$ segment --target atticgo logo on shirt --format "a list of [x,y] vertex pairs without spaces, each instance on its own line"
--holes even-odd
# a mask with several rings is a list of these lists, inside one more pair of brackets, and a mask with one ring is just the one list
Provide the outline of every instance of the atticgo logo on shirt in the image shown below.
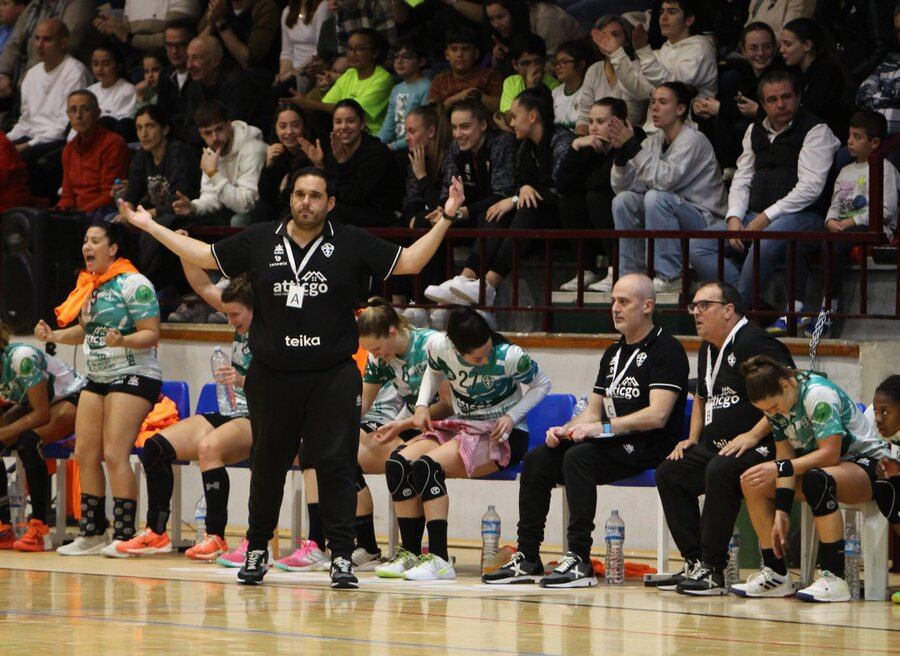
[[327,293],[328,289],[327,278],[321,272],[315,271],[308,271],[301,279],[305,295],[310,296],[315,296]]
[[624,399],[635,399],[640,398],[641,394],[640,386],[636,378],[627,375],[615,388],[613,394],[613,398]]
[[302,334],[295,337],[285,336],[285,346],[298,348],[315,347],[321,346],[321,338],[318,336],[309,336]]

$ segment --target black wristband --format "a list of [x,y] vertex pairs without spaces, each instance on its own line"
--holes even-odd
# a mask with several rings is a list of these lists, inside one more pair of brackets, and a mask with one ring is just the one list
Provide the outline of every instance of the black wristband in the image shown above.
[[442,218],[443,218],[447,220],[452,224],[456,219],[456,215],[451,215],[445,212],[442,212]]
[[790,514],[793,505],[795,494],[795,490],[792,488],[777,487],[775,494],[775,509]]
[[777,470],[777,478],[783,478],[790,477],[794,476],[794,468],[791,460],[787,459],[782,460],[776,460],[775,462]]

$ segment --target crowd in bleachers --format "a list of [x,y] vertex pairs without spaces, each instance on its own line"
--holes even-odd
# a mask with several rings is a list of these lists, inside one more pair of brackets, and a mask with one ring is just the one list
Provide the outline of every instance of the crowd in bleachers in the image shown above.
[[[754,274],[763,286],[786,258],[786,242],[762,241],[758,273],[751,244],[736,234],[746,229],[799,232],[865,230],[868,224],[868,154],[900,129],[900,9],[885,1],[576,0],[556,3],[520,0],[132,0],[100,3],[89,0],[0,0],[0,174],[0,211],[21,204],[117,219],[116,199],[148,208],[167,227],[243,226],[287,215],[289,173],[310,164],[323,168],[336,187],[335,221],[364,227],[429,226],[439,217],[451,176],[462,175],[466,199],[456,225],[468,227],[732,230],[723,276],[751,303]],[[428,268],[418,302],[477,302],[483,275],[488,305],[511,268],[512,241],[488,237],[482,262],[475,246],[460,273],[446,282],[442,264]],[[153,240],[134,236],[138,268],[162,291],[165,310],[174,310],[187,284]],[[613,239],[585,243],[585,288],[608,293],[612,286]],[[657,292],[681,290],[681,249],[677,240],[656,240],[653,265]],[[716,241],[696,240],[689,261],[701,279],[716,279]],[[884,230],[890,241],[896,228],[898,173],[885,163]],[[645,270],[644,240],[628,239],[619,244],[621,274]],[[838,306],[848,249],[842,241],[837,250],[831,303]],[[204,320],[214,313],[203,303],[186,303],[172,314],[174,320]],[[801,247],[798,268],[805,273],[814,247]],[[796,310],[803,310],[806,276],[800,277]],[[578,278],[563,284],[563,290],[577,290]]]

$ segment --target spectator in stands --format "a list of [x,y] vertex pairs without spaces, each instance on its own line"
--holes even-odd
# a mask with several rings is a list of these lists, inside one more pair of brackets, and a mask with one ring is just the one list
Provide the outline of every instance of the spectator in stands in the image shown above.
[[[642,24],[635,26],[632,36],[632,43],[638,58],[633,62],[622,47],[608,55],[620,83],[632,98],[650,98],[653,89],[665,82],[678,81],[695,87],[699,95],[706,97],[715,97],[717,89],[717,70],[714,46],[709,36],[691,33],[697,19],[695,12],[695,0],[663,0],[659,23],[662,34],[667,40],[659,50],[652,50],[648,42],[647,33]],[[651,117],[649,117],[643,128],[649,135],[656,131]]]
[[834,0],[817,0],[813,16],[818,24],[822,25],[830,36],[836,47],[838,54],[849,70],[853,87],[862,82],[892,49],[895,42],[895,36],[891,28],[891,2],[877,0],[856,0],[849,2]]
[[365,111],[365,127],[373,134],[378,134],[385,117],[394,81],[389,73],[382,67],[381,63],[386,55],[387,45],[382,39],[379,33],[369,28],[360,28],[350,33],[346,55],[350,67],[343,73],[320,101],[312,100],[308,94],[295,93],[291,98],[298,106],[307,111],[323,111],[332,114],[341,100],[354,99]]
[[896,44],[893,50],[860,86],[856,94],[856,102],[858,106],[879,111],[888,119],[888,133],[892,135],[900,132],[900,48],[896,47],[900,44],[900,4],[895,8],[893,21],[896,34]]
[[122,77],[123,65],[121,52],[115,46],[103,44],[93,49],[91,56],[91,70],[97,82],[88,88],[98,100],[101,112],[101,118],[108,128],[117,132],[130,142],[135,140],[133,117],[136,101],[135,86]]
[[[590,557],[598,488],[658,467],[682,437],[689,370],[688,358],[679,340],[653,323],[656,295],[651,279],[637,273],[618,279],[613,295],[612,318],[620,339],[604,352],[587,407],[565,424],[548,428],[545,443],[530,450],[525,457],[519,491],[518,551],[507,565],[481,578],[485,583],[504,584],[539,580],[543,588],[587,587],[597,584]],[[546,576],[539,554],[553,489],[562,480],[566,486],[569,515],[568,550],[552,573]],[[634,435],[614,440],[589,439],[623,433]]]
[[[548,229],[560,225],[560,212],[568,206],[560,205],[557,184],[559,167],[574,138],[570,131],[555,127],[551,93],[545,88],[540,86],[524,90],[516,97],[512,109],[512,126],[516,137],[520,144],[515,159],[515,181],[518,192],[497,202],[487,209],[481,226],[490,228],[492,223],[513,229]],[[484,261],[480,260],[480,247],[476,244],[473,248],[461,276],[449,281],[448,288],[463,303],[478,303],[480,290],[479,272],[483,272],[485,285],[485,306],[494,304],[498,287],[512,268],[513,240],[496,237],[485,238]],[[523,240],[518,243],[519,256],[526,257],[533,242]]]
[[19,120],[7,135],[16,146],[29,168],[33,194],[41,196],[54,196],[59,184],[59,176],[48,174],[53,167],[47,162],[39,162],[44,156],[63,148],[67,122],[66,109],[67,98],[71,92],[88,87],[90,76],[84,65],[67,54],[68,28],[60,18],[52,18],[41,22],[34,30],[37,55],[40,61],[26,73],[21,89],[21,114]]
[[560,81],[560,85],[553,89],[552,95],[554,102],[554,112],[557,125],[570,130],[574,128],[581,111],[580,104],[583,100],[583,84],[587,67],[591,64],[593,59],[591,49],[584,40],[563,42],[555,55],[554,66],[556,78]]
[[852,89],[846,68],[840,60],[822,27],[811,19],[799,18],[787,23],[782,32],[780,51],[786,65],[799,68],[799,91],[804,109],[823,119],[834,134],[842,136],[847,134]]
[[530,33],[540,37],[545,45],[545,55],[554,56],[563,42],[578,39],[584,36],[584,31],[576,20],[555,4],[538,0],[531,2],[524,0],[485,0],[484,11],[490,25],[495,43],[492,66],[497,68],[507,62],[509,57],[515,58],[512,41],[516,37]]
[[511,40],[510,53],[515,73],[504,80],[499,107],[499,113],[495,118],[495,122],[498,127],[505,130],[512,131],[510,124],[511,117],[510,112],[513,101],[523,90],[541,85],[552,91],[561,83],[546,71],[546,48],[542,39],[534,34],[527,33],[523,35],[518,35]]
[[211,0],[207,10],[199,24],[199,33],[213,36],[219,40],[228,59],[245,69],[254,69],[254,74],[272,76],[277,66],[279,47],[279,7],[274,0]]
[[203,102],[196,110],[193,117],[205,146],[200,163],[202,173],[199,198],[192,200],[177,190],[173,208],[175,213],[186,220],[195,217],[191,222],[209,225],[230,225],[234,227],[242,227],[249,224],[251,212],[258,199],[258,181],[265,162],[266,147],[259,129],[240,120],[229,120],[228,110],[224,104],[213,100]]
[[[803,107],[796,79],[789,71],[769,71],[759,82],[759,95],[765,116],[757,118],[744,134],[743,149],[728,197],[727,228],[736,234],[725,247],[724,281],[738,288],[745,304],[753,302],[754,274],[755,272],[762,290],[778,264],[784,260],[788,242],[772,239],[760,240],[760,270],[754,272],[754,247],[740,238],[743,230],[762,231],[811,232],[822,229],[822,217],[814,207],[824,189],[827,176],[840,143],[824,122]],[[713,240],[696,240],[691,246],[691,264],[702,279],[715,279],[717,272],[717,242]]]
[[379,138],[393,151],[397,151],[405,159],[407,149],[405,119],[411,110],[424,104],[428,97],[431,81],[422,75],[422,69],[427,63],[427,53],[424,45],[413,39],[400,41],[394,54],[394,73],[403,80],[393,87],[384,121],[378,134]]
[[[616,230],[703,230],[707,228],[724,229],[723,219],[726,207],[726,198],[722,175],[711,144],[705,136],[688,122],[693,90],[680,82],[665,82],[654,90],[650,114],[657,131],[642,141],[629,124],[617,119],[610,121],[609,134],[612,146],[619,150],[612,169],[611,185],[617,195],[611,204]],[[657,292],[679,292],[681,288],[682,260],[679,240],[655,238],[653,267],[655,275],[653,283]],[[620,239],[620,273],[642,272],[645,268],[645,244],[643,239]]]
[[[395,224],[394,212],[399,209],[402,201],[402,179],[390,150],[382,142],[367,131],[365,121],[366,114],[361,105],[353,99],[343,99],[335,105],[330,148],[326,154],[319,143],[305,145],[305,152],[315,166],[324,169],[329,180],[334,186],[335,205],[329,214],[332,219],[342,223],[364,227],[385,227]],[[351,49],[354,43],[351,36]]]
[[101,34],[117,40],[135,51],[146,51],[162,47],[164,43],[164,32],[168,21],[183,19],[195,20],[199,17],[200,7],[197,0],[126,0],[122,16],[104,11],[94,20],[94,26]]
[[297,89],[297,78],[316,57],[323,27],[328,20],[333,17],[327,0],[290,0],[281,15],[281,48],[279,60],[279,71],[274,83],[281,89],[280,95],[286,95],[289,88]]
[[12,33],[18,19],[29,0],[0,0],[0,51],[1,53]]
[[602,58],[588,68],[584,79],[580,111],[575,130],[578,135],[587,135],[589,131],[589,112],[594,102],[602,98],[620,98],[626,103],[629,119],[633,125],[643,125],[645,117],[647,102],[644,91],[635,97],[621,82],[611,61],[611,55],[621,50],[624,57],[629,58],[633,53],[631,46],[632,25],[620,16],[608,15],[597,20],[591,33],[592,39]]
[[283,103],[276,108],[269,146],[266,152],[266,160],[258,181],[259,200],[254,208],[251,223],[276,220],[289,211],[289,193],[286,184],[292,172],[312,165],[302,146],[309,143],[306,139],[308,132],[307,124],[303,110],[290,103]]
[[497,111],[503,83],[503,79],[496,70],[483,68],[477,65],[481,55],[481,39],[473,30],[457,28],[447,32],[446,39],[445,57],[450,69],[439,73],[433,79],[428,96],[429,101],[442,103],[446,109],[466,98],[480,99],[490,113]]
[[784,63],[777,51],[778,47],[775,34],[768,24],[760,22],[746,24],[741,33],[739,49],[743,59],[729,59],[724,70],[720,74],[718,96],[714,98],[701,96],[694,100],[693,113],[701,119],[712,119],[715,146],[718,158],[723,167],[734,169],[744,132],[756,117],[759,109],[757,90],[759,80],[767,71],[784,68]]
[[[443,209],[453,178],[460,177],[463,183],[466,204],[457,211],[456,221],[467,221],[474,225],[484,225],[486,211],[499,201],[515,194],[515,174],[516,142],[511,134],[492,129],[489,115],[484,105],[474,98],[466,98],[453,105],[450,112],[450,119],[453,139],[446,156],[441,196],[437,210],[430,215],[436,221]],[[477,259],[470,255],[474,262],[463,270],[464,276],[458,276],[439,285],[429,285],[424,292],[425,297],[437,303],[456,304],[460,300],[448,287],[458,277],[468,279],[476,277]]]
[[21,205],[27,205],[30,199],[30,193],[28,183],[28,170],[18,151],[2,130],[0,130],[0,212]]
[[96,12],[95,4],[90,0],[32,0],[19,17],[0,55],[0,99],[11,97],[16,87],[21,85],[23,76],[41,60],[38,53],[37,27],[43,22],[52,18],[58,19],[64,23],[67,29],[66,52],[74,57],[80,56],[91,27],[91,22]]
[[157,104],[160,80],[166,64],[166,57],[164,51],[160,49],[147,52],[142,59],[143,80],[135,86],[135,112],[144,106]]
[[57,207],[61,209],[75,209],[87,212],[112,204],[112,187],[116,179],[122,179],[127,176],[130,154],[123,138],[105,127],[100,119],[101,113],[96,95],[87,90],[78,90],[68,95],[66,113],[76,136],[63,148],[62,159],[63,177],[61,194]]
[[786,24],[797,18],[808,18],[812,16],[816,5],[816,0],[771,0],[767,2],[750,2],[746,23],[763,22],[770,26],[774,33],[780,37],[782,30]]
[[[196,196],[199,188],[198,158],[194,149],[179,141],[170,137],[170,126],[167,117],[158,105],[148,105],[138,110],[135,119],[137,136],[141,147],[133,156],[129,170],[127,186],[122,197],[126,207],[133,209],[140,205],[148,210],[157,222],[170,227],[183,221],[183,217],[176,214],[173,205],[178,193],[189,198]],[[146,233],[141,232],[138,239],[138,260],[141,271],[161,290],[173,281],[173,274],[178,275],[176,262],[173,257],[167,257],[168,251]]]
[[[627,106],[623,99],[608,97],[594,102],[589,111],[589,133],[575,139],[563,158],[558,175],[558,188],[562,204],[569,206],[568,211],[560,213],[564,228],[572,230],[593,229],[611,230],[615,228],[612,211],[612,204],[615,193],[611,185],[611,176],[614,160],[619,151],[612,146],[609,134],[610,123],[614,117],[624,123],[628,119]],[[596,240],[582,240],[584,273],[583,284],[588,291],[607,292],[612,291],[614,241],[610,239]],[[578,275],[561,286],[562,291],[577,291]],[[641,126],[633,126],[636,135],[644,136]],[[598,265],[598,258],[602,255],[606,263]]]
[[450,129],[442,108],[434,103],[414,108],[406,117],[406,132],[409,154],[409,165],[402,214],[404,220],[409,222],[411,227],[426,227],[437,221],[439,217],[435,211],[439,207],[441,191],[446,169],[446,157],[450,144]]
[[382,59],[387,55],[387,51],[394,43],[397,37],[396,24],[391,0],[328,0],[332,4],[331,9],[335,16],[335,22],[338,52],[342,55],[347,54],[350,38],[355,31],[362,29],[368,29],[378,33],[383,44]]
[[183,140],[188,140],[188,135],[183,131],[190,123],[190,107],[189,94],[192,84],[188,66],[188,46],[196,36],[196,32],[192,24],[187,20],[169,21],[164,29],[165,49],[168,64],[161,75],[157,89],[158,103],[168,115],[173,132]]

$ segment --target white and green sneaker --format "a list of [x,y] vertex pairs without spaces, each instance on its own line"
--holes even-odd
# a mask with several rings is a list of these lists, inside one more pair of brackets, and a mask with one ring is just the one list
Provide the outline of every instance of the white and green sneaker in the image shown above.
[[850,601],[851,597],[849,587],[846,581],[838,577],[826,570],[821,570],[819,578],[812,584],[796,593],[796,598],[804,601],[824,603],[845,602]]
[[439,580],[456,579],[456,573],[452,563],[447,561],[432,553],[421,555],[416,566],[404,572],[403,576],[404,580],[418,581]]
[[79,536],[71,543],[61,546],[56,550],[59,555],[66,556],[76,556],[99,555],[103,549],[109,545],[110,541],[107,533],[93,536]]
[[399,548],[395,556],[392,560],[378,565],[375,569],[376,575],[381,578],[403,578],[405,572],[418,564],[418,557],[402,548]]

